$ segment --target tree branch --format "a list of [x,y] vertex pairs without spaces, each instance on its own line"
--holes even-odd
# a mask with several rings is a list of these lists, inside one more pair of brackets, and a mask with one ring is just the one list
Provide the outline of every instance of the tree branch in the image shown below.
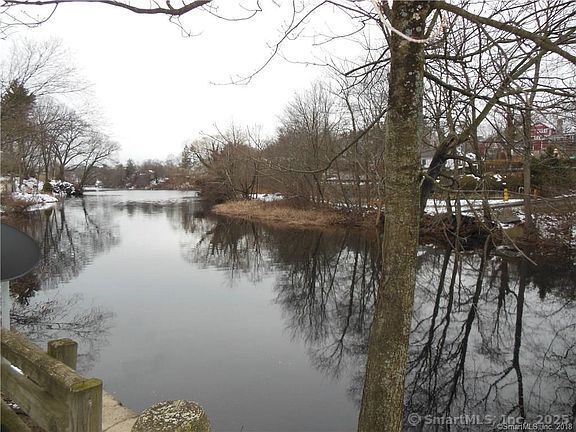
[[33,1],[25,0],[4,0],[4,6],[10,6],[17,5],[24,6],[28,6],[32,5],[36,6],[51,5],[59,5],[65,3],[99,3],[106,4],[126,9],[132,12],[140,14],[163,14],[173,16],[179,16],[210,3],[213,0],[196,0],[179,8],[173,8],[167,3],[168,7],[144,8],[134,6],[123,2],[111,0],[37,0]]
[[556,53],[572,63],[576,64],[576,56],[564,50],[555,42],[546,37],[515,26],[475,14],[443,0],[434,2],[433,7],[453,13],[477,24],[487,25],[500,30],[505,31],[531,41],[538,45],[539,47],[548,51]]

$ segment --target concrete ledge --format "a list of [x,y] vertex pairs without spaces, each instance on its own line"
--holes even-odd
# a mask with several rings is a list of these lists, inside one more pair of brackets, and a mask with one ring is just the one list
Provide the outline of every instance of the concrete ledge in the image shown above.
[[138,414],[125,407],[116,399],[110,394],[104,391],[103,394],[103,405],[102,432],[130,432],[137,418]]

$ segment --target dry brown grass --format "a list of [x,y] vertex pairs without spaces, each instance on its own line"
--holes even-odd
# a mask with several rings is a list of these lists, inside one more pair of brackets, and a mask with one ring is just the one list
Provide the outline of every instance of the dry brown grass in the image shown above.
[[267,202],[252,200],[250,201],[232,201],[217,205],[213,207],[213,212],[226,216],[252,220],[256,220],[271,224],[302,228],[311,227],[319,227],[323,228],[334,227],[358,227],[363,228],[374,227],[374,222],[372,218],[363,218],[328,208],[298,208],[282,201],[272,202]]
[[18,198],[15,198],[9,194],[2,194],[0,198],[0,202],[5,213],[22,213],[26,211],[26,209],[32,205],[32,203],[26,200]]

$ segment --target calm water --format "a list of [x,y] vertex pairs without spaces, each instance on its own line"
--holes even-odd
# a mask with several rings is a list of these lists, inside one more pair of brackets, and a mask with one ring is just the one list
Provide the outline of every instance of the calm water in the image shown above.
[[[352,234],[277,229],[210,216],[193,192],[141,191],[112,191],[69,200],[51,210],[31,215],[21,226],[42,244],[44,259],[37,271],[13,286],[18,299],[13,308],[13,325],[38,342],[64,336],[80,341],[80,371],[103,379],[105,389],[136,411],[166,399],[191,399],[203,404],[216,431],[354,431],[361,394],[368,331],[379,272],[379,248],[375,239]],[[406,397],[407,412],[420,415],[419,428],[427,415],[522,415],[529,418],[547,414],[574,417],[576,410],[576,313],[575,260],[573,251],[556,251],[558,255],[535,267],[521,261],[470,253],[456,254],[425,246],[421,247]],[[459,426],[448,430],[490,430],[489,425]]]

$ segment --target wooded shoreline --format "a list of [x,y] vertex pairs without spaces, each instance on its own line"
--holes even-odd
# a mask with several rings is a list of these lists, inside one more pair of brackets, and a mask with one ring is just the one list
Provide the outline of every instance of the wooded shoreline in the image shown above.
[[313,206],[297,207],[281,201],[273,202],[265,202],[257,200],[242,200],[240,201],[229,201],[214,205],[211,210],[216,214],[234,218],[238,218],[293,228],[353,228],[367,230],[376,229],[376,212],[364,213],[338,210],[327,206]]
[[[218,215],[281,227],[296,229],[354,230],[362,234],[381,234],[384,216],[376,210],[354,211],[324,206],[298,206],[286,201],[276,201],[268,202],[257,200],[242,200],[238,201],[229,201],[214,205],[211,210]],[[464,247],[482,247],[488,236],[492,236],[491,240],[494,245],[509,244],[514,243],[518,245],[531,246],[540,245],[548,247],[552,245],[568,245],[572,240],[568,238],[570,233],[562,228],[566,218],[570,219],[572,200],[565,202],[554,200],[553,207],[544,212],[545,203],[540,205],[540,216],[547,221],[554,219],[557,230],[550,232],[541,232],[529,238],[524,231],[522,222],[501,225],[495,221],[493,225],[489,226],[471,215],[462,215],[460,222],[460,241]],[[443,213],[434,215],[424,213],[420,223],[420,243],[429,243],[446,246],[453,245],[457,222],[456,217]],[[498,209],[494,215],[497,219],[501,216]]]

